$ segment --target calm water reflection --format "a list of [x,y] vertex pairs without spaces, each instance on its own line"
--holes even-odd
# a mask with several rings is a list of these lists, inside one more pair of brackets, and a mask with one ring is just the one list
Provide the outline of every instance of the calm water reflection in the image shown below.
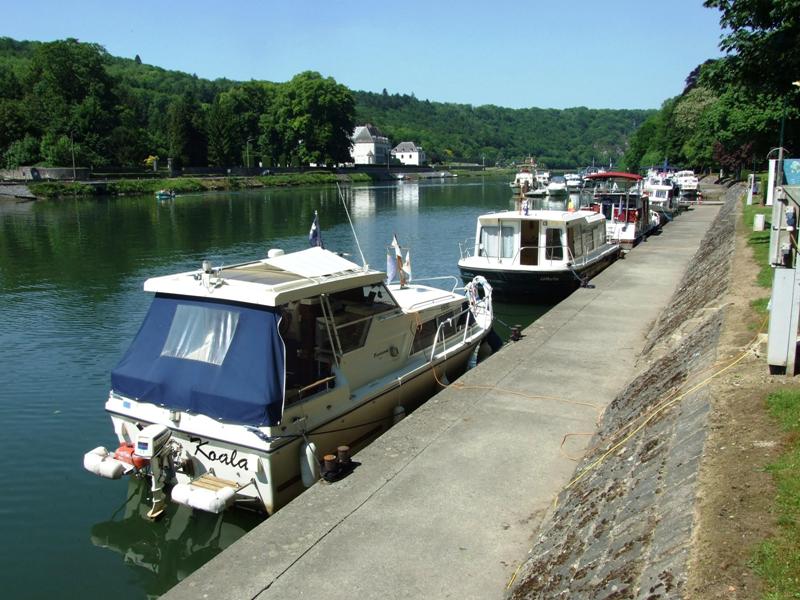
[[[4,463],[0,476],[0,523],[5,536],[0,555],[6,589],[23,598],[70,596],[123,599],[158,596],[259,522],[246,512],[215,517],[172,506],[163,520],[150,524],[136,504],[145,490],[133,484],[96,478],[82,470],[82,454],[97,445],[114,446],[111,424],[103,409],[111,371],[137,330],[151,298],[141,290],[145,278],[198,267],[204,258],[218,266],[264,256],[270,247],[289,251],[306,248],[309,226],[317,209],[326,247],[348,253],[357,263],[359,254],[335,187],[183,195],[171,201],[157,202],[151,196],[30,203],[0,203],[0,307],[4,316],[0,329],[0,424]],[[394,233],[411,252],[414,279],[444,274],[457,277],[458,242],[473,236],[476,215],[491,210],[504,210],[513,205],[506,180],[475,180],[346,187],[344,194],[368,264],[383,270],[386,247]],[[498,317],[510,324],[526,324],[545,309],[539,306],[500,307]],[[496,331],[505,339],[509,333],[499,324]]]

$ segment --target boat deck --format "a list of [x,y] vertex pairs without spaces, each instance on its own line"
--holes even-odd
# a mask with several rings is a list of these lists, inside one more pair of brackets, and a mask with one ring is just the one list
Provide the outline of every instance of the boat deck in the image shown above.
[[460,388],[452,385],[353,458],[360,464],[349,477],[335,484],[317,484],[162,597],[166,600],[213,598],[399,598],[499,598],[533,543],[530,536],[576,468],[569,456],[580,456],[589,436],[571,436],[562,448],[564,434],[594,432],[598,415],[630,379],[650,326],[669,301],[720,206],[702,205],[669,224],[661,236],[652,237],[593,279],[594,289],[580,289],[525,330],[523,339],[505,348],[459,379]]

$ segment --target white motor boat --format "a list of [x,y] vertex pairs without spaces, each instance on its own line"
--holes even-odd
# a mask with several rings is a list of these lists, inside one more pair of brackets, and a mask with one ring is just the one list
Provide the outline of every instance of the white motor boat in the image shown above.
[[490,283],[495,293],[507,299],[554,298],[562,297],[573,291],[616,259],[620,251],[618,244],[606,242],[606,219],[601,213],[585,210],[530,210],[526,205],[519,210],[485,214],[478,217],[475,242],[461,245],[461,258],[458,264],[463,280],[469,281],[482,276]]
[[515,175],[515,179],[509,184],[511,188],[526,191],[535,187],[536,181],[534,173],[526,167],[524,167]]
[[699,188],[699,180],[692,170],[683,170],[675,172],[675,179],[680,190],[680,194],[683,196],[693,196],[697,195]]
[[579,174],[573,173],[565,173],[564,177],[566,184],[566,186],[569,192],[578,192],[581,186],[582,178]]
[[642,193],[648,197],[651,210],[659,214],[659,224],[662,225],[671,220],[678,211],[678,189],[672,178],[670,173],[653,170],[649,170],[644,180]]
[[553,196],[566,196],[568,192],[567,183],[565,178],[561,176],[555,176],[549,182],[546,187],[548,195]]
[[350,465],[346,448],[359,449],[462,372],[474,350],[489,334],[493,317],[490,285],[471,281],[461,294],[411,282],[385,283],[386,274],[357,265],[332,252],[316,247],[293,253],[270,251],[269,258],[228,267],[212,268],[206,261],[200,270],[147,279],[143,289],[156,295],[137,335],[111,376],[111,389],[106,405],[119,446],[112,451],[100,446],[84,455],[85,469],[112,480],[128,475],[148,477],[151,487],[151,518],[163,512],[168,491],[172,501],[216,514],[236,504],[272,513],[322,476],[341,473]]

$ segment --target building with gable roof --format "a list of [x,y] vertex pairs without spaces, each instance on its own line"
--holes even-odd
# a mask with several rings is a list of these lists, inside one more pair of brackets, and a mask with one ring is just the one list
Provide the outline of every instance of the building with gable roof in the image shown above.
[[425,164],[427,160],[424,150],[413,142],[400,142],[391,152],[392,157],[397,159],[405,165],[415,165],[417,166]]
[[388,138],[381,133],[376,127],[370,124],[362,126],[357,126],[351,139],[352,143],[351,155],[353,159],[354,164],[383,164],[388,165],[390,156],[390,146]]

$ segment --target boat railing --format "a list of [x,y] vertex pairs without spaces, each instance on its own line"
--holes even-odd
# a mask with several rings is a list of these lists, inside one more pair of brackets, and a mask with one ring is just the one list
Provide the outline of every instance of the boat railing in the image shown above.
[[453,285],[450,291],[452,293],[456,291],[460,282],[458,278],[454,276],[450,275],[451,276],[437,276],[418,279],[412,279],[410,283],[430,282],[437,281],[452,281]]
[[419,310],[423,308],[428,305],[434,305],[439,303],[443,299],[449,298],[451,293],[449,292],[445,292],[446,295],[437,296],[432,298],[425,299],[415,303],[407,307],[404,307],[405,310],[410,311]]
[[448,348],[447,344],[448,340],[452,340],[454,336],[447,338],[441,333],[445,327],[451,327],[457,330],[463,314],[466,317],[463,325],[463,333],[459,345],[463,345],[467,342],[468,336],[471,330],[470,320],[473,326],[478,324],[476,317],[472,313],[471,309],[467,308],[456,314],[440,322],[437,328],[431,348],[431,353],[429,361],[432,363],[436,357],[436,349],[440,339],[443,346],[442,352],[445,358],[452,347]]
[[458,241],[460,256],[461,260],[471,257],[474,249],[475,242],[475,238],[467,238],[463,241]]

